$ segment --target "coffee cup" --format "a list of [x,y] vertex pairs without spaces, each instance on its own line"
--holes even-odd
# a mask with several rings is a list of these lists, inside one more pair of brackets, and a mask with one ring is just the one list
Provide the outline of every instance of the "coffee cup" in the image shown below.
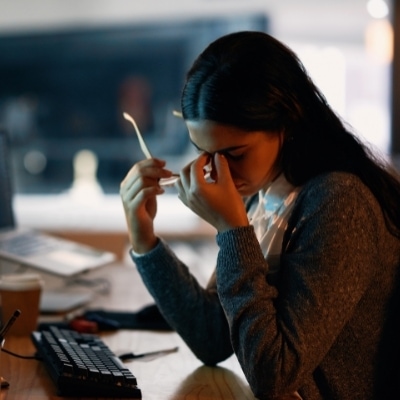
[[41,278],[38,274],[12,274],[2,276],[0,280],[0,289],[2,316],[2,325],[14,314],[15,310],[19,309],[21,313],[19,317],[11,327],[7,335],[24,336],[30,335],[31,332],[37,329],[39,314],[40,299],[43,287],[43,282]]

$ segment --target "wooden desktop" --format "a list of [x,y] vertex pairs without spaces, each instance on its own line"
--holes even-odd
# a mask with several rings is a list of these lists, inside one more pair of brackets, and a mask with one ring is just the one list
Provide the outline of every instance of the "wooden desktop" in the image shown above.
[[[118,330],[106,333],[99,333],[106,344],[116,353],[123,351],[144,352],[179,347],[177,352],[156,358],[130,361],[126,365],[136,377],[144,400],[152,400],[183,399],[187,400],[240,399],[255,399],[234,355],[216,367],[205,367],[193,354],[176,332],[162,331]],[[42,362],[32,359],[22,359],[2,352],[0,362],[1,375],[10,383],[9,388],[1,390],[0,399],[15,400],[25,400],[62,399],[56,394],[56,389]],[[153,302],[134,266],[128,262],[126,264],[110,265],[91,273],[91,277],[104,278],[110,283],[110,292],[106,294],[97,294],[88,308],[103,308],[124,311],[135,311]],[[34,355],[35,350],[30,337],[6,337],[4,348],[24,356]]]

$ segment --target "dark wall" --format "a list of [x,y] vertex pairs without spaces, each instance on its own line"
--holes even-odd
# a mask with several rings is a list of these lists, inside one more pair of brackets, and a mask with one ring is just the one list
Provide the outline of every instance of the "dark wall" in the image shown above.
[[400,157],[400,1],[394,0],[393,3],[393,15],[394,43],[394,54],[392,66],[392,108],[391,112],[392,116],[392,146],[391,150],[392,154],[397,161]]

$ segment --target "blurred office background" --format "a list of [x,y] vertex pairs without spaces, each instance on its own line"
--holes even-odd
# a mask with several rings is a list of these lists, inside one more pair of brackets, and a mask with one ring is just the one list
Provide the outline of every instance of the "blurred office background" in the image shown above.
[[16,0],[10,1],[0,0],[0,123],[6,126],[11,136],[16,193],[25,194],[61,193],[71,189],[79,160],[96,176],[99,189],[105,193],[117,193],[121,181],[132,164],[142,157],[132,126],[122,118],[122,112],[127,110],[135,118],[153,154],[166,159],[171,169],[177,169],[192,156],[183,121],[172,114],[173,110],[179,110],[179,98],[186,71],[196,56],[209,42],[226,33],[238,30],[261,30],[272,34],[295,50],[335,110],[365,139],[387,156],[393,155],[392,101],[393,29],[394,3],[388,0],[245,0],[177,0],[170,2],[162,0],[122,0],[114,2],[107,0]]

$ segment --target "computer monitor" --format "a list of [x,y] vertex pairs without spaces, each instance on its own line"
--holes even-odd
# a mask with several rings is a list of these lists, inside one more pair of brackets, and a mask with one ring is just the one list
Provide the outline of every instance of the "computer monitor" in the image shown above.
[[1,79],[0,102],[0,122],[5,124],[10,133],[15,177],[15,193],[57,193],[69,190],[74,178],[73,159],[82,150],[90,150],[98,159],[97,178],[105,193],[118,193],[120,183],[133,164],[143,157],[131,125],[122,117],[125,111],[134,117],[152,153],[166,160],[170,169],[177,170],[185,165],[192,147],[183,120],[174,116],[172,111],[180,109],[180,97],[186,73],[195,58],[214,39],[235,30],[268,30],[266,14],[232,15],[173,20],[151,21],[118,25],[62,28],[29,32],[13,32],[0,34],[0,73]]
[[15,226],[15,221],[12,206],[13,189],[10,176],[11,176],[10,168],[9,149],[9,138],[7,132],[5,128],[0,126],[0,211],[0,228],[11,227]]

